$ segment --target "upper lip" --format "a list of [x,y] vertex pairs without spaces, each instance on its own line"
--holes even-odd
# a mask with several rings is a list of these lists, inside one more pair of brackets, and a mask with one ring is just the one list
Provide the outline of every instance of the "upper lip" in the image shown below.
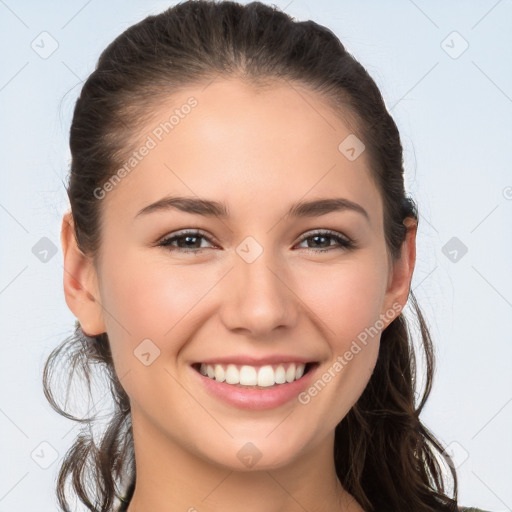
[[263,357],[257,357],[245,355],[239,355],[216,357],[201,360],[196,363],[202,363],[207,365],[220,364],[233,364],[238,365],[259,366],[286,363],[310,363],[317,362],[313,359],[294,355],[285,355],[277,354]]

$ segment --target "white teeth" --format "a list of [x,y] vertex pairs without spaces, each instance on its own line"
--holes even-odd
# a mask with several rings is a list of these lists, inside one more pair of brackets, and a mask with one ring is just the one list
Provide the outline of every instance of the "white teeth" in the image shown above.
[[238,384],[240,381],[240,377],[239,372],[235,365],[231,364],[229,365],[228,365],[225,373],[226,383],[231,384]]
[[215,364],[215,380],[219,381],[220,382],[224,382],[225,380],[225,373],[224,369],[221,365],[217,364],[216,366]]
[[286,372],[286,378],[287,382],[291,382],[294,380],[295,380],[296,371],[295,364],[292,363],[288,368]]
[[275,373],[275,383],[278,384],[282,384],[286,382],[286,372],[283,366],[279,365],[276,370]]
[[275,376],[274,371],[270,365],[268,365],[260,368],[258,372],[258,381],[257,379],[258,386],[267,387],[271,386],[275,384]]
[[255,368],[250,366],[245,365],[241,367],[239,374],[239,383],[243,385],[256,385],[258,382],[258,373]]
[[248,365],[237,366],[233,364],[223,365],[219,364],[209,365],[202,363],[199,370],[201,374],[217,381],[235,385],[269,387],[279,384],[290,383],[301,378],[304,374],[305,364],[294,364],[296,363],[273,365],[267,365],[259,367],[255,367]]

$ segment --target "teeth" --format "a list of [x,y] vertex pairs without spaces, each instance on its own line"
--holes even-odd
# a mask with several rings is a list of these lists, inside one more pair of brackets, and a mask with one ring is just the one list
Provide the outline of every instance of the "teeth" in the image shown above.
[[301,378],[304,374],[305,364],[301,364],[290,363],[275,365],[267,365],[259,367],[255,367],[247,365],[238,366],[233,364],[223,365],[219,364],[209,365],[202,363],[199,370],[202,375],[207,376],[219,382],[223,382],[234,385],[268,387],[278,384],[290,383]]
[[214,376],[216,381],[223,382],[226,380],[224,368],[220,365],[218,364],[216,365],[215,366],[215,374]]
[[[247,365],[241,367],[239,374],[239,383],[242,385],[262,385],[259,382],[261,372],[257,372],[255,368]],[[234,375],[236,371],[237,371],[235,366]]]
[[282,384],[286,382],[286,372],[283,366],[279,365],[276,370],[275,373],[275,380],[276,384]]
[[295,365],[293,364],[291,365],[290,365],[286,371],[286,380],[287,382],[291,382],[295,380],[296,370]]
[[[239,373],[237,369],[234,365],[228,365],[226,371],[225,376],[226,374],[226,383],[231,384],[235,384],[239,383],[240,378]],[[209,366],[208,364],[207,367]]]
[[258,372],[258,381],[257,379],[258,386],[267,387],[271,386],[275,384],[275,374],[272,366],[268,365],[260,368]]

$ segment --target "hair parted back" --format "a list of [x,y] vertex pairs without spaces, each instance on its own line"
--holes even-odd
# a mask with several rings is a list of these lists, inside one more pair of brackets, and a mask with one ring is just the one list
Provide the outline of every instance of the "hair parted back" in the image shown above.
[[[193,84],[206,83],[218,77],[236,78],[260,88],[281,81],[301,85],[323,96],[365,145],[371,167],[370,171],[383,199],[385,240],[392,259],[398,258],[407,229],[403,222],[408,216],[418,221],[416,205],[404,190],[402,147],[398,130],[387,110],[378,87],[361,64],[349,54],[336,36],[328,29],[312,21],[298,22],[276,8],[257,2],[244,5],[229,1],[190,0],[148,17],[124,31],[101,54],[97,66],[85,82],[75,106],[70,132],[71,164],[68,189],[77,243],[82,251],[96,259],[101,246],[101,203],[92,192],[108,180],[142,136],[137,129],[163,100]],[[377,365],[361,397],[336,428],[334,452],[336,472],[341,483],[367,511],[420,512],[457,511],[457,477],[451,460],[433,434],[418,419],[430,393],[434,371],[434,351],[426,322],[411,290],[410,299],[417,318],[426,370],[425,385],[421,399],[416,405],[416,358],[408,321],[401,312],[382,333]],[[49,355],[43,373],[44,394],[57,412],[84,425],[82,431],[64,458],[57,482],[57,496],[61,510],[69,510],[66,487],[69,479],[77,498],[92,511],[108,512],[123,493],[129,499],[134,490],[135,466],[129,399],[114,370],[107,333],[88,338],[77,325],[75,332]],[[109,379],[115,410],[100,440],[96,440],[91,428],[96,419],[73,416],[59,405],[53,380],[62,365],[67,365],[68,384],[79,375],[83,375],[90,392],[90,375],[98,366]],[[439,462],[440,455],[449,468],[453,482],[453,499],[447,494],[447,474]],[[129,484],[120,488],[127,475]]]

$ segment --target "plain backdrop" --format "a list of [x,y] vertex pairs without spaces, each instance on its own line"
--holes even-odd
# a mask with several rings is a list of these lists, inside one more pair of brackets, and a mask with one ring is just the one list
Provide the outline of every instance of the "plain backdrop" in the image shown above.
[[[405,154],[406,188],[419,205],[420,218],[413,289],[426,316],[436,346],[437,366],[433,390],[421,419],[449,449],[458,466],[460,503],[495,511],[512,511],[512,181],[512,72],[510,62],[512,43],[512,2],[491,0],[466,2],[413,0],[377,1],[284,0],[275,4],[299,20],[312,19],[331,28],[375,79],[400,130]],[[174,4],[166,1],[119,0],[27,1],[0,0],[0,142],[1,176],[0,199],[1,254],[0,275],[1,337],[1,384],[0,423],[2,458],[0,481],[0,511],[57,510],[53,487],[60,461],[79,431],[73,423],[52,412],[43,395],[41,381],[42,366],[51,349],[72,332],[74,317],[66,307],[62,287],[62,255],[59,239],[61,216],[69,206],[64,187],[70,159],[68,136],[73,108],[82,83],[92,71],[102,49],[127,27]]]

